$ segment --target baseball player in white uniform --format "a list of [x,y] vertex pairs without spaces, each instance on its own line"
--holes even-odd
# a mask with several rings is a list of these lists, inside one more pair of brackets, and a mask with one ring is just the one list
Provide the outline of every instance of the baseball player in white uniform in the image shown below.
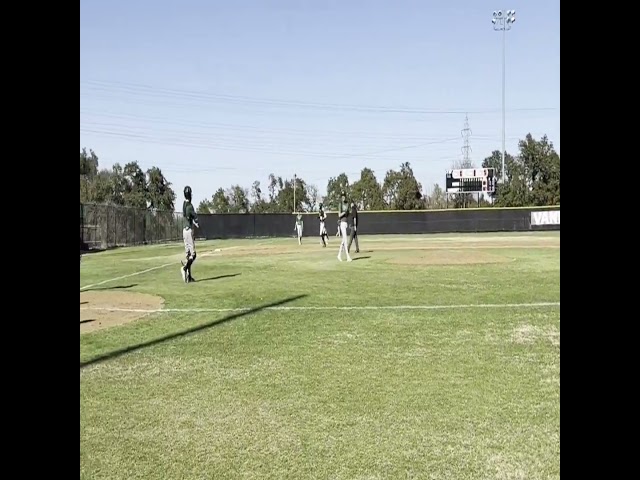
[[302,215],[299,211],[296,218],[295,230],[297,231],[297,234],[299,245],[301,245],[301,242],[303,230],[303,222]]

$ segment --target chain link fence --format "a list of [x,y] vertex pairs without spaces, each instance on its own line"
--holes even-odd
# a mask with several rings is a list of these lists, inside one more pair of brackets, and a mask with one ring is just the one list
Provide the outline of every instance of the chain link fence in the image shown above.
[[111,205],[86,204],[80,203],[80,241],[81,249],[103,249],[117,247],[159,243],[182,240],[182,231],[183,225],[181,213],[162,211],[154,211]]

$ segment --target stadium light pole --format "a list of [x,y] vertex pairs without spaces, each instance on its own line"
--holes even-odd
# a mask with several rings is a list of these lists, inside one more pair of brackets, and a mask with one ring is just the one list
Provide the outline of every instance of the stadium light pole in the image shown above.
[[515,10],[508,10],[504,13],[501,9],[493,12],[492,21],[494,31],[501,31],[503,39],[502,40],[502,184],[504,185],[506,177],[505,162],[506,138],[505,134],[506,112],[505,104],[506,78],[506,32],[511,29],[516,19],[515,14],[516,14]]

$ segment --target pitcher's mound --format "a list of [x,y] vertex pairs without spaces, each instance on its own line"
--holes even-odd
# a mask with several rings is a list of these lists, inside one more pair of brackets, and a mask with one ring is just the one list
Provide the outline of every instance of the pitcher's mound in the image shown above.
[[450,250],[441,250],[414,250],[409,253],[401,253],[396,257],[388,260],[389,263],[409,265],[464,265],[513,262],[513,259],[505,256],[478,251]]
[[[162,308],[165,299],[158,296],[133,292],[95,291],[80,292],[80,330],[81,334],[131,322],[149,314],[148,310],[156,310]],[[127,311],[129,310],[142,310],[140,311]]]

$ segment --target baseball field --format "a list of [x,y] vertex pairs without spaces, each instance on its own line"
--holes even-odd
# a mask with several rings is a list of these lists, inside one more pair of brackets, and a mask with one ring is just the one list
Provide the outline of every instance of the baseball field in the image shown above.
[[560,479],[560,234],[548,233],[360,237],[360,254],[352,250],[353,262],[337,262],[339,238],[330,237],[329,248],[322,248],[318,237],[304,238],[301,247],[294,238],[197,242],[198,257],[192,268],[196,283],[184,284],[179,270],[184,254],[182,243],[118,249],[84,256],[80,266],[80,466],[81,479],[412,479]]

